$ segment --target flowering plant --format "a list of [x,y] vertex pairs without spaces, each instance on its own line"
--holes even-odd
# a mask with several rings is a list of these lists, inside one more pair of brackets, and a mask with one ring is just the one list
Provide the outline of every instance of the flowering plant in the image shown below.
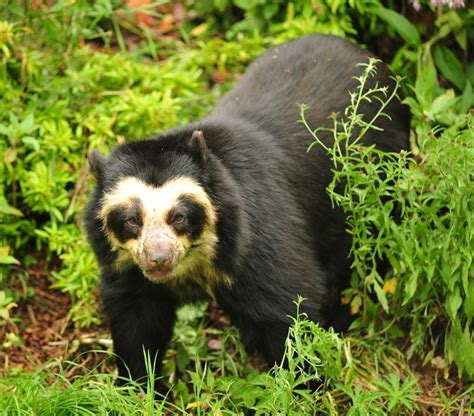
[[[432,6],[440,8],[446,5],[451,9],[464,8],[465,6],[464,1],[462,0],[431,0],[430,2]],[[410,2],[413,8],[418,12],[421,8],[421,4],[420,0],[410,0]]]

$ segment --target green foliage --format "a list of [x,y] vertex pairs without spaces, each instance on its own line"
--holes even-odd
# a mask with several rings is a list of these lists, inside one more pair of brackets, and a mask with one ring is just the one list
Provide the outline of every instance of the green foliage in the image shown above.
[[[202,44],[201,52],[193,51],[170,59],[154,67],[118,54],[100,53],[89,48],[71,49],[66,69],[62,60],[53,58],[47,68],[44,63],[53,56],[50,51],[36,51],[36,60],[25,63],[30,69],[28,78],[11,69],[25,64],[24,45],[33,39],[28,31],[13,31],[15,25],[5,24],[9,31],[3,54],[3,64],[0,68],[3,90],[16,101],[15,107],[3,106],[0,110],[0,146],[3,162],[0,168],[0,192],[8,198],[3,197],[1,222],[3,255],[0,259],[2,264],[16,264],[27,253],[24,249],[32,246],[44,251],[50,261],[59,255],[62,265],[60,271],[52,273],[57,281],[55,286],[71,294],[74,302],[72,317],[80,325],[98,322],[95,297],[97,270],[92,254],[77,226],[88,189],[86,152],[99,147],[102,151],[126,138],[140,138],[198,118],[215,101],[212,96],[202,99],[197,97],[206,96],[206,80],[203,76],[203,69],[213,66],[223,71],[230,65],[248,61],[259,52],[255,47],[262,40],[250,41],[243,45],[218,43],[214,45]],[[17,260],[11,254],[13,249],[18,251]],[[220,53],[214,48],[220,46]]]
[[[378,0],[325,0],[316,2],[311,0],[303,0],[292,2],[278,0],[270,2],[261,0],[215,0],[208,2],[191,1],[190,4],[202,18],[207,18],[207,27],[212,34],[213,29],[225,31],[227,39],[233,39],[240,33],[270,32],[277,35],[280,42],[310,33],[320,32],[333,34],[341,36],[354,35],[356,31],[354,26],[359,23],[359,17],[364,14],[373,26],[378,15],[377,10],[381,8],[382,3]],[[243,19],[236,21],[228,16],[243,14]],[[401,18],[398,13],[392,13]]]
[[[89,373],[85,376],[69,380],[65,375],[66,371],[80,370],[76,364],[52,362],[48,366],[56,368],[54,377],[49,370],[43,369],[33,374],[21,374],[5,378],[0,383],[0,408],[7,414],[107,414],[111,412],[121,414],[159,414],[163,412],[175,414],[215,414],[238,415],[252,412],[257,415],[286,413],[302,415],[315,414],[408,414],[418,410],[417,400],[419,393],[418,381],[409,371],[401,353],[389,348],[376,339],[369,343],[350,338],[342,339],[332,331],[325,331],[316,324],[305,319],[304,315],[297,313],[286,342],[285,357],[288,367],[276,366],[266,372],[257,373],[245,365],[241,358],[235,372],[222,373],[217,362],[212,360],[211,353],[194,361],[194,368],[188,366],[188,387],[182,380],[171,386],[167,394],[155,396],[154,388],[157,381],[152,376],[146,386],[137,386],[132,380],[128,386],[118,388],[113,386],[114,379],[112,375]],[[188,309],[180,311],[190,319],[199,319],[202,309]],[[151,375],[154,364],[153,359],[145,352],[147,367]],[[323,383],[315,390],[309,387],[311,382]],[[237,343],[231,346],[237,351],[242,347]],[[448,404],[458,409],[457,404],[448,400]]]
[[[78,48],[83,40],[99,40],[107,46],[117,44],[123,52],[127,49],[123,39],[122,31],[124,26],[133,31],[137,30],[130,21],[131,13],[122,0],[99,0],[95,1],[77,0],[70,2],[63,0],[55,2],[51,5],[47,2],[39,1],[34,6],[22,1],[8,0],[0,8],[1,15],[8,20],[22,23],[39,35],[35,40],[40,46],[45,40],[48,45],[58,51],[64,51],[64,47],[73,48]],[[144,12],[151,12],[152,8],[164,2],[156,1],[140,9]]]
[[65,374],[65,367],[78,366],[71,363],[53,363],[57,373],[53,378],[49,371],[44,370],[31,374],[23,373],[2,379],[0,383],[0,406],[2,414],[9,415],[62,415],[73,414],[77,415],[108,414],[119,414],[123,415],[134,414],[148,415],[155,414],[162,414],[163,410],[174,411],[176,406],[166,401],[155,401],[154,396],[143,391],[137,386],[134,390],[131,386],[123,387],[114,386],[111,375],[99,374],[93,374],[68,380]]
[[[255,57],[271,45],[317,31],[344,36],[378,49],[397,74],[406,78],[401,86],[413,115],[412,130],[413,153],[404,155],[379,155],[375,149],[350,145],[344,159],[333,147],[337,168],[329,193],[348,215],[348,226],[354,236],[354,278],[345,296],[365,334],[342,339],[297,315],[285,346],[287,367],[278,366],[259,373],[249,363],[235,329],[209,328],[205,304],[180,309],[173,342],[165,363],[163,382],[171,388],[166,398],[153,399],[152,386],[116,388],[113,376],[93,374],[68,380],[64,368],[47,369],[0,379],[0,409],[7,414],[138,414],[279,414],[411,414],[426,410],[420,397],[423,385],[406,365],[404,354],[392,346],[402,336],[406,337],[409,353],[421,356],[426,366],[435,357],[456,365],[462,375],[474,377],[472,320],[474,315],[473,214],[473,144],[474,69],[468,45],[473,43],[473,9],[452,10],[447,6],[433,7],[428,0],[417,2],[421,9],[402,9],[399,2],[374,0],[269,1],[215,0],[207,2],[187,1],[188,10],[198,12],[196,21],[185,20],[168,39],[134,21],[134,12],[119,0],[35,1],[7,0],[0,7],[0,141],[0,328],[22,327],[15,313],[16,305],[33,295],[28,270],[34,260],[45,260],[55,286],[71,295],[71,316],[78,327],[99,322],[96,297],[97,267],[83,234],[81,217],[91,182],[86,160],[87,151],[97,148],[104,152],[123,140],[140,138],[202,117]],[[440,412],[467,413],[474,408],[472,387],[452,398],[439,386],[439,399],[429,400]],[[353,128],[376,128],[376,120],[369,126],[362,123],[354,105],[346,119],[333,118],[335,143],[344,143]],[[393,270],[386,276],[378,275],[375,265],[379,258],[386,258]],[[2,348],[23,342],[16,332],[6,332]],[[167,2],[157,1],[139,9],[160,20],[156,5]],[[352,93],[353,100],[370,99],[371,93],[362,89]],[[335,191],[340,182],[348,183],[343,193]]]
[[[187,410],[194,409],[199,414],[214,414],[218,412],[231,415],[253,412],[260,415],[283,412],[289,414],[335,414],[344,413],[351,409],[352,414],[359,414],[367,408],[378,414],[398,414],[416,411],[419,392],[418,380],[408,369],[402,353],[384,344],[381,339],[374,338],[368,343],[355,338],[342,338],[332,330],[326,331],[299,312],[300,299],[296,306],[295,316],[285,344],[285,355],[282,361],[266,372],[257,373],[245,363],[246,357],[238,340],[233,333],[233,329],[213,330],[212,336],[218,336],[229,345],[222,346],[222,350],[233,352],[230,356],[215,358],[216,352],[206,351],[203,347],[187,368],[186,374],[181,374],[179,383],[170,386],[170,394],[178,396]],[[192,327],[200,328],[203,309],[187,307],[180,311],[181,317],[187,324],[178,323],[174,339],[176,344],[190,333],[189,323],[194,320]],[[170,360],[177,360],[171,351],[165,367],[169,368]],[[189,391],[183,384],[183,380],[189,380],[193,389]],[[223,362],[232,363],[232,368],[223,369]],[[203,342],[202,335],[199,342],[191,341],[192,345],[199,345]]]
[[[257,372],[246,364],[245,356],[232,356],[236,367],[232,372],[222,372],[222,358],[215,360],[216,352],[205,352],[201,357],[195,357],[179,380],[168,380],[168,392],[162,384],[162,394],[153,392],[157,383],[166,382],[151,377],[146,386],[140,386],[130,380],[127,386],[116,388],[114,375],[87,371],[74,363],[53,361],[34,373],[17,373],[0,380],[0,409],[6,414],[147,414],[213,414],[238,415],[250,413],[259,415],[270,414],[294,414],[298,415],[321,414],[335,415],[342,414],[358,415],[363,414],[413,414],[420,411],[420,381],[409,371],[404,354],[375,336],[366,342],[356,338],[342,338],[332,331],[325,331],[316,324],[307,320],[304,314],[298,314],[298,306],[287,338],[284,357],[287,367],[276,365],[268,371]],[[431,401],[427,404],[458,413],[461,409],[473,409],[472,385],[461,396],[451,399],[445,396],[442,401]],[[180,309],[181,320],[187,323],[176,330],[175,343],[189,330],[189,325],[201,325],[204,308],[200,306]],[[242,347],[236,338],[232,337],[226,351],[240,351]],[[148,373],[153,374],[154,361],[145,350]],[[215,330],[213,337],[217,335],[223,339],[234,329]],[[69,377],[65,374],[75,373],[87,373],[83,376]],[[167,360],[175,360],[170,353]]]
[[[360,140],[367,131],[376,127],[377,119],[384,116],[383,110],[395,95],[388,96],[385,87],[365,88],[367,78],[373,76],[376,70],[376,61],[371,59],[359,79],[359,88],[351,94],[351,103],[344,113],[344,117],[333,115],[333,128],[317,128],[311,131],[317,143],[326,149],[334,163],[334,177],[328,188],[329,196],[346,212],[348,229],[353,238],[352,254],[354,271],[351,288],[345,292],[355,310],[362,304],[363,315],[353,324],[363,326],[371,332],[387,326],[388,319],[410,328],[411,350],[422,354],[427,344],[430,356],[444,338],[448,361],[455,361],[460,372],[470,377],[474,377],[474,335],[472,331],[474,271],[473,255],[474,203],[474,192],[472,173],[474,169],[474,148],[472,115],[457,113],[459,98],[448,92],[441,92],[435,99],[431,94],[433,87],[427,81],[430,77],[423,77],[424,86],[416,88],[420,103],[413,98],[407,99],[413,110],[447,122],[450,126],[433,128],[429,120],[418,121],[416,129],[417,140],[413,150],[419,159],[418,163],[404,154],[384,154],[373,147],[362,146]],[[386,95],[378,112],[372,120],[364,120],[357,110],[362,101],[375,101],[380,94]],[[380,275],[377,266],[381,259],[388,259],[392,269],[388,277]],[[335,145],[328,147],[319,139],[320,132],[328,130],[333,134]],[[386,320],[377,321],[381,308],[387,313]],[[376,295],[378,304],[374,304],[370,294]],[[447,330],[440,333],[438,328],[444,326]]]
[[379,17],[396,31],[397,31],[404,40],[410,45],[415,47],[420,45],[420,38],[419,33],[415,25],[411,23],[402,15],[392,10],[381,7],[376,9],[376,12]]

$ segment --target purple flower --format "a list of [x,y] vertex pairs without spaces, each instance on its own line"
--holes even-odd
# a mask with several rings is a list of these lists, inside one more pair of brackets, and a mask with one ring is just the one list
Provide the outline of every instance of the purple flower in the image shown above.
[[420,0],[410,0],[411,3],[413,8],[415,11],[419,11],[421,8]]
[[464,8],[465,6],[464,1],[462,0],[452,0],[454,1],[449,1],[448,6],[449,4],[449,8],[453,9],[458,8]]
[[[446,5],[451,9],[464,8],[465,6],[464,1],[462,0],[431,0],[431,2],[432,6],[436,7]],[[413,6],[416,10],[416,8],[413,3]]]

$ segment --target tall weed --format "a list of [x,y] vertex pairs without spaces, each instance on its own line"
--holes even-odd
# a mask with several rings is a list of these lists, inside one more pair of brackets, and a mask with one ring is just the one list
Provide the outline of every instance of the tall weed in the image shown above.
[[[371,58],[359,80],[359,87],[351,95],[351,103],[342,116],[332,115],[334,144],[328,147],[320,139],[321,128],[309,129],[315,140],[315,145],[323,146],[334,162],[334,177],[327,190],[333,202],[341,207],[346,214],[348,231],[353,237],[351,252],[353,263],[352,288],[345,291],[346,301],[350,303],[352,312],[362,311],[360,317],[354,321],[353,327],[364,327],[369,333],[388,332],[395,337],[401,335],[400,329],[410,333],[411,353],[416,352],[429,361],[444,343],[448,362],[455,361],[460,372],[469,377],[474,376],[474,335],[472,331],[474,278],[473,257],[474,192],[472,172],[474,172],[474,142],[472,132],[472,119],[471,114],[456,116],[457,122],[448,128],[438,127],[433,129],[429,124],[417,124],[415,155],[382,153],[373,146],[363,146],[359,140],[368,129],[375,128],[377,119],[386,115],[382,112],[394,95],[388,96],[384,87],[366,88],[366,80],[375,74],[377,62]],[[375,100],[375,94],[386,94],[378,112],[372,120],[365,122],[357,110],[362,100]],[[383,258],[389,261],[391,270],[387,276],[380,275],[378,265]],[[302,121],[306,124],[302,108]],[[417,105],[412,98],[409,103]]]

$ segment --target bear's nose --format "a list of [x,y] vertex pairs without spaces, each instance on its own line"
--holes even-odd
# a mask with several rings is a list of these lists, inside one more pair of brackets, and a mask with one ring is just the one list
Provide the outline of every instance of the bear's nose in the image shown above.
[[171,266],[173,258],[171,250],[167,249],[159,249],[148,253],[147,260],[147,266],[150,268],[167,268]]

